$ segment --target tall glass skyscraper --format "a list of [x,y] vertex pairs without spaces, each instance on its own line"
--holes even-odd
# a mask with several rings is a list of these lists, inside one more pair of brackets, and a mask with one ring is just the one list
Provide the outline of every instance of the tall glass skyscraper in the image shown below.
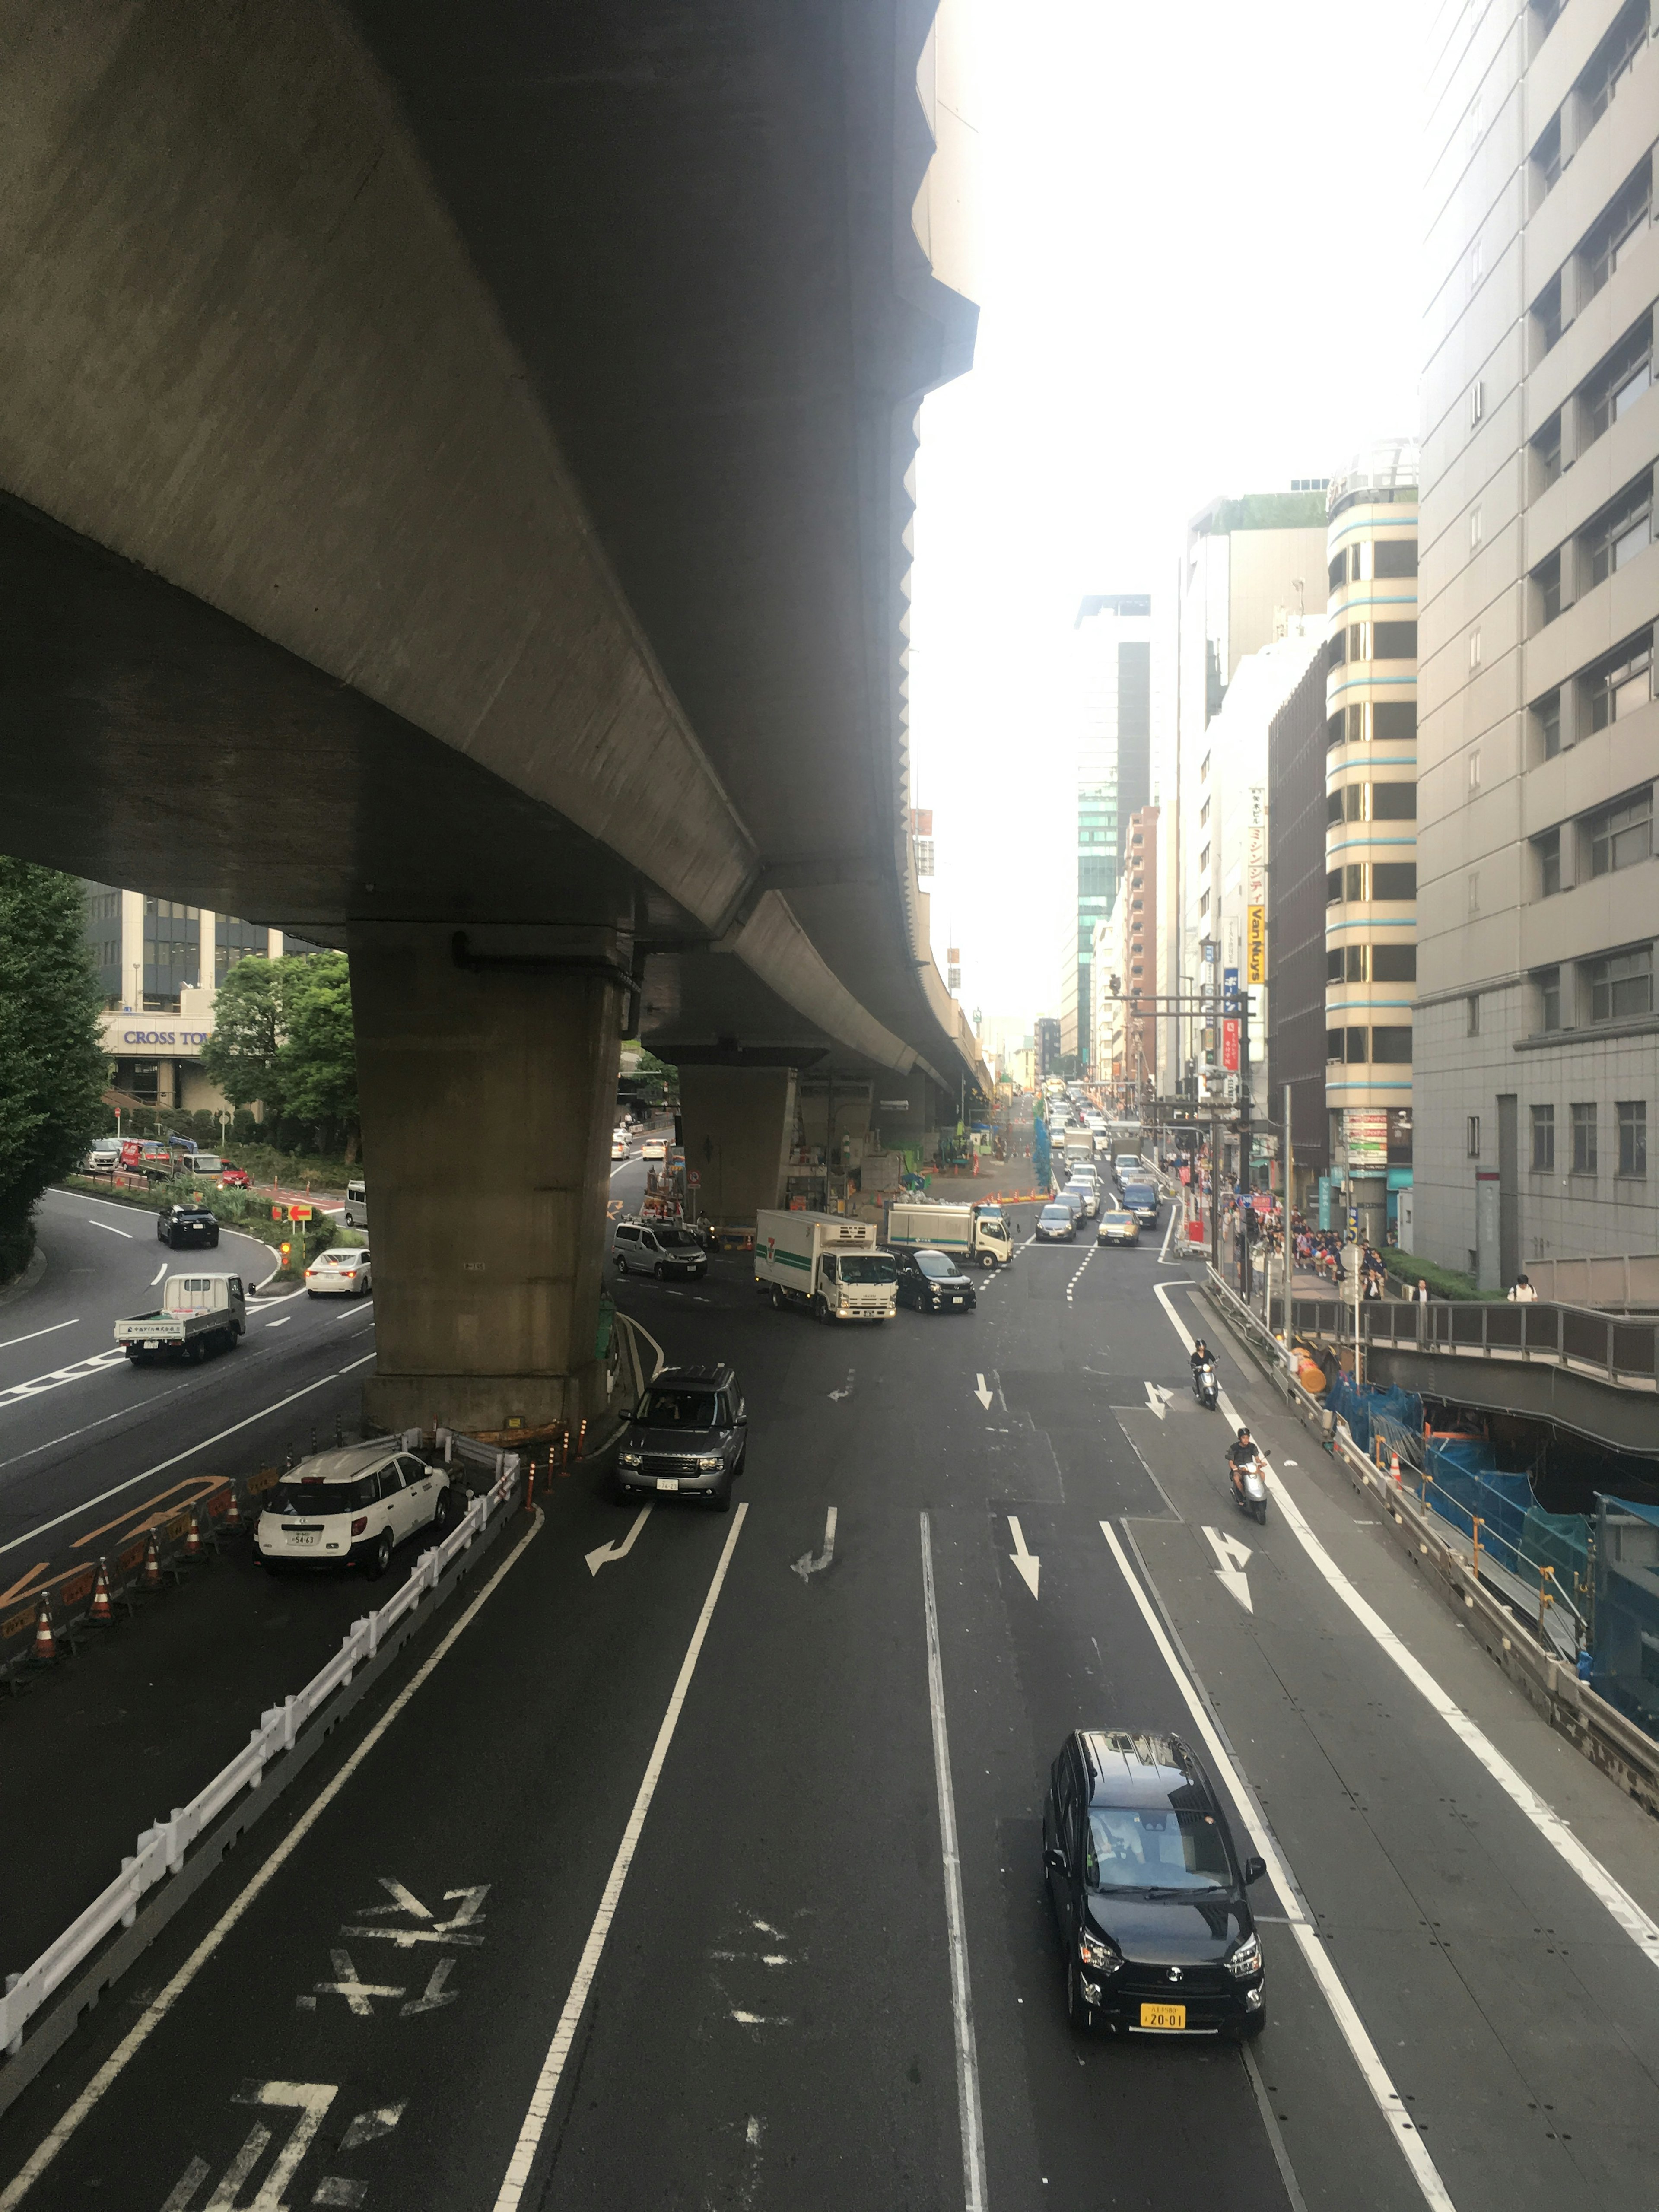
[[1076,799],[1076,902],[1063,952],[1061,1051],[1076,1054],[1080,1071],[1097,1073],[1091,975],[1095,929],[1108,920],[1123,865],[1125,833],[1129,818],[1150,800],[1152,601],[1149,595],[1088,596],[1080,603],[1074,624],[1080,648]]

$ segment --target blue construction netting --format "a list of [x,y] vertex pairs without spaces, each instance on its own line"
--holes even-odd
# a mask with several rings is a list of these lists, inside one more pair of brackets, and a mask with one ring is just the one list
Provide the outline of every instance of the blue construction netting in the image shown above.
[[1659,1509],[1608,1496],[1598,1497],[1593,1687],[1650,1733],[1659,1736]]
[[1355,1385],[1340,1372],[1324,1394],[1323,1403],[1346,1422],[1357,1447],[1370,1454],[1374,1435],[1382,1433],[1385,1443],[1392,1441],[1379,1425],[1382,1422],[1415,1436],[1421,1433],[1423,1416],[1422,1401],[1415,1394],[1394,1387]]

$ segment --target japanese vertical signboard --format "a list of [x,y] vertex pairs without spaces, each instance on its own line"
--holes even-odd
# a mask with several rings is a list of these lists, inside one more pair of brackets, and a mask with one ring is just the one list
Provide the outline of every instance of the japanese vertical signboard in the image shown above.
[[1222,1066],[1225,1072],[1238,1073],[1240,1063],[1240,1021],[1236,1018],[1224,1018],[1221,1023],[1222,1040]]
[[1267,850],[1267,815],[1266,787],[1255,785],[1249,790],[1249,818],[1246,838],[1245,899],[1247,913],[1246,946],[1246,982],[1250,985],[1264,984],[1267,979],[1266,894]]
[[1247,940],[1246,945],[1247,982],[1253,986],[1264,984],[1267,980],[1267,935],[1265,904],[1251,903],[1247,909]]

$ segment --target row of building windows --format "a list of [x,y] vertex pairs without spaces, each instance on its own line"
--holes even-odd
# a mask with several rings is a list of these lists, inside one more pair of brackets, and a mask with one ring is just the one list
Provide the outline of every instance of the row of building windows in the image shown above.
[[1569,260],[1569,268],[1557,272],[1535,299],[1531,311],[1540,357],[1552,350],[1572,320],[1606,285],[1632,243],[1644,234],[1650,218],[1652,186],[1652,160],[1645,154],[1578,242]]
[[[1639,1100],[1613,1102],[1618,1177],[1644,1180],[1647,1173],[1647,1103]],[[1600,1172],[1600,1117],[1597,1102],[1571,1102],[1568,1107],[1570,1146],[1563,1146],[1563,1164],[1574,1174],[1595,1176]],[[1556,1107],[1553,1103],[1530,1105],[1530,1165],[1534,1173],[1555,1171],[1558,1158]],[[1470,1117],[1468,1139],[1476,1148],[1474,1157],[1479,1157],[1480,1117]]]
[[1358,622],[1337,629],[1328,643],[1327,665],[1333,668],[1354,661],[1415,659],[1418,654],[1416,621]]
[[1358,943],[1328,949],[1328,982],[1332,984],[1415,981],[1417,974],[1417,947],[1411,944],[1383,943]]
[[1385,743],[1414,744],[1417,732],[1417,708],[1415,702],[1376,701],[1354,703],[1337,709],[1329,716],[1327,726],[1328,750],[1340,744]]
[[1410,900],[1416,898],[1417,872],[1415,862],[1349,863],[1327,872],[1326,903]]
[[1532,571],[1535,627],[1546,627],[1580,596],[1647,550],[1651,539],[1652,470],[1649,467],[1595,517],[1566,546],[1558,549]]
[[1351,782],[1328,793],[1328,824],[1348,822],[1416,819],[1417,811],[1417,787],[1415,781],[1394,781],[1381,782]]
[[[1574,83],[1568,102],[1555,112],[1534,143],[1530,159],[1540,200],[1553,190],[1576,149],[1567,135],[1575,127],[1580,142],[1607,109],[1646,44],[1649,34],[1650,0],[1628,0]],[[1559,0],[1548,9],[1551,21],[1559,11]]]
[[1412,1060],[1412,1029],[1410,1024],[1385,1025],[1331,1027],[1326,1032],[1326,1060],[1350,1065],[1409,1065]]
[[1419,572],[1419,542],[1414,538],[1386,538],[1361,541],[1339,550],[1328,564],[1329,587],[1333,594],[1350,583],[1372,580],[1415,577]]
[[1627,640],[1588,669],[1534,702],[1531,711],[1541,757],[1546,760],[1648,705],[1652,698],[1652,627]]
[[1615,801],[1571,823],[1556,826],[1532,839],[1538,897],[1548,897],[1583,882],[1646,861],[1653,855],[1653,787],[1651,784],[1638,793]]
[[1650,943],[1571,963],[1534,970],[1532,980],[1536,993],[1539,1028],[1545,1033],[1642,1020],[1654,1013],[1653,945]]

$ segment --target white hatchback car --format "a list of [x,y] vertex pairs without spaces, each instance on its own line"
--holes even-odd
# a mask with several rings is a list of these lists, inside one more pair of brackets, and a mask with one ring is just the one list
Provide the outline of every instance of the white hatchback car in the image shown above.
[[647,1162],[661,1162],[666,1159],[666,1139],[661,1135],[647,1136],[641,1146],[641,1158]]
[[312,1455],[283,1474],[270,1493],[254,1530],[254,1557],[269,1571],[361,1565],[372,1579],[385,1573],[396,1545],[434,1523],[441,1536],[465,1510],[464,1493],[451,1486],[447,1468],[429,1466],[388,1437],[370,1443]]
[[372,1271],[369,1250],[365,1248],[334,1248],[322,1253],[306,1271],[305,1282],[308,1296],[366,1296],[372,1291]]

